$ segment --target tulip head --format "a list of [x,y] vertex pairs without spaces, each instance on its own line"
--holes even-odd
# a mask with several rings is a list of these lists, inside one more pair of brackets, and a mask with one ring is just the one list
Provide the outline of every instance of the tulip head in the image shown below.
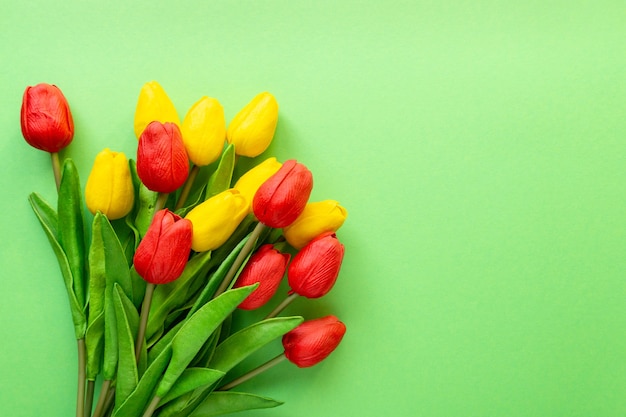
[[235,288],[251,285],[259,282],[259,286],[237,307],[246,310],[250,310],[258,308],[262,306],[272,298],[279,286],[284,274],[290,258],[289,254],[278,251],[270,244],[265,244],[259,248],[257,252],[252,255],[234,285]]
[[134,130],[138,139],[145,129],[151,122],[156,121],[163,123],[173,123],[180,127],[180,120],[173,104],[165,91],[157,81],[150,81],[142,86],[137,103],[134,121]]
[[249,102],[233,119],[229,125],[227,132],[227,142],[235,145],[235,153],[242,156],[255,157],[265,151],[271,142],[275,132],[278,118],[278,104],[273,95],[267,92],[263,92],[258,95]]
[[42,83],[35,86],[25,88],[21,109],[21,128],[23,136],[28,144],[35,148],[52,153],[56,153],[70,144],[73,138],[74,130],[73,120],[68,103],[60,89],[53,85]]
[[337,201],[331,200],[327,200],[319,202],[312,202],[307,204],[304,210],[292,224],[283,229],[283,235],[289,244],[297,249],[301,249],[309,242],[316,237],[327,232],[336,232],[343,224],[347,216],[347,210],[341,206]]
[[225,140],[225,125],[224,112],[222,107],[218,100],[204,96],[193,105],[185,117],[181,127],[182,137],[190,160],[197,166],[206,166],[218,159],[222,152]]
[[156,121],[149,124],[140,136],[137,154],[137,173],[143,184],[150,190],[163,193],[169,193],[174,191],[184,184],[189,174],[189,163],[178,125],[171,123],[161,123]]
[[86,183],[85,196],[87,208],[94,214],[99,211],[103,213],[108,219],[112,220],[121,218],[125,216],[132,210],[134,201],[134,190],[129,165],[125,155],[119,152],[112,152],[107,148],[102,151],[96,156],[93,167]]
[[288,269],[288,278],[289,284],[293,292],[308,298],[318,298],[324,295],[330,291],[334,285],[338,276],[344,254],[344,246],[339,242],[334,233],[330,232],[321,235],[310,242],[300,251],[295,256]]
[[346,331],[346,326],[333,315],[330,315],[325,317],[304,322],[299,326],[284,335],[282,341],[287,359],[299,367],[310,367],[322,361],[334,351],[341,341]]
[[259,187],[253,199],[253,211],[258,220],[269,227],[282,228],[291,224],[301,214],[305,207],[313,187],[313,180],[311,172],[302,164],[292,160],[287,160],[280,169]]
[[192,238],[192,223],[186,220],[164,208],[156,213],[144,237],[139,244],[134,256],[134,266],[138,274],[146,281],[153,284],[165,284],[176,279],[182,274],[189,256]]
[[248,202],[250,213],[252,210],[252,202],[255,194],[261,185],[274,174],[279,170],[282,164],[273,157],[267,159],[241,176],[233,188],[238,190],[246,199]]
[[237,190],[229,189],[208,199],[191,210],[185,217],[193,224],[193,238],[192,247],[195,252],[202,252],[217,249],[229,238],[236,228],[247,214],[247,203],[245,199]]

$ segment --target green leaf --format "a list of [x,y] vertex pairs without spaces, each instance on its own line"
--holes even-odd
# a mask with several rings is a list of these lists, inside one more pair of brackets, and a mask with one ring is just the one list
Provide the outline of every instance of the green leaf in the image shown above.
[[64,161],[58,199],[58,240],[66,255],[73,277],[73,289],[80,306],[84,307],[86,303],[86,295],[87,277],[85,269],[85,240],[81,188],[77,170],[72,160],[68,158]]
[[217,370],[205,368],[187,368],[180,376],[172,388],[165,397],[163,397],[159,405],[161,406],[181,396],[198,388],[210,385],[222,379],[225,373]]
[[[135,389],[138,383],[139,378],[135,355],[134,333],[132,327],[135,327],[138,320],[138,316],[133,304],[123,292],[118,284],[114,284],[113,301],[117,323],[118,355],[119,359],[118,364],[116,391],[116,406],[121,405],[130,395]],[[129,315],[134,310],[135,316]],[[134,322],[135,326],[131,326],[131,320]]]
[[166,395],[197,353],[213,332],[224,320],[258,285],[252,285],[225,292],[208,303],[187,319],[171,342],[173,351],[172,359],[157,389],[157,395],[162,398]]
[[139,204],[134,223],[142,238],[144,236],[152,220],[155,210],[158,193],[147,189],[144,184],[140,184],[138,196],[139,196]]
[[234,248],[227,258],[223,261],[218,269],[211,277],[200,295],[196,300],[192,308],[188,314],[188,317],[195,313],[200,308],[206,304],[210,300],[228,272],[228,271],[245,244],[248,238],[246,237]]
[[117,340],[116,315],[113,302],[114,300],[113,293],[115,284],[119,285],[121,289],[128,298],[133,297],[133,284],[124,253],[119,241],[108,220],[105,216],[97,216],[98,222],[92,233],[92,243],[100,240],[103,251],[102,258],[104,261],[104,271],[106,278],[105,296],[104,305],[105,335],[104,357],[102,369],[103,376],[105,380],[110,380],[114,378],[117,367],[119,349]]
[[150,342],[154,342],[154,336],[160,334],[163,330],[163,323],[170,312],[184,305],[192,294],[189,294],[191,280],[192,281],[199,277],[203,279],[207,272],[211,256],[211,252],[204,252],[198,256],[194,257],[187,263],[181,276],[177,279],[167,284],[157,286],[154,292],[146,332],[146,340]]
[[83,307],[78,301],[75,294],[73,284],[73,277],[69,262],[62,247],[57,239],[57,232],[54,223],[56,215],[53,209],[36,193],[32,193],[29,197],[29,201],[34,212],[40,222],[45,233],[49,240],[59,265],[67,292],[74,326],[75,335],[77,339],[81,339],[85,336],[86,328],[86,316]]
[[284,403],[269,398],[241,392],[212,392],[188,417],[211,417],[242,411],[254,409],[271,408],[279,406]]
[[104,310],[98,314],[89,314],[89,324],[87,328],[85,336],[86,354],[86,379],[94,381],[101,370],[104,352]]
[[268,343],[295,328],[303,322],[303,317],[280,317],[265,320],[251,325],[230,336],[216,348],[215,352],[209,366],[211,368],[227,372],[247,357]]
[[235,156],[234,145],[230,143],[224,151],[222,155],[218,166],[209,179],[206,191],[205,200],[230,188],[233,172],[235,165]]
[[171,358],[172,350],[169,342],[167,345],[148,367],[142,376],[135,389],[122,404],[117,407],[114,413],[114,417],[121,417],[140,416],[148,405],[153,396],[153,392],[159,381]]
[[85,338],[87,359],[86,368],[86,374],[88,379],[93,380],[99,374],[101,369],[104,351],[104,311],[106,280],[106,268],[104,244],[102,240],[101,226],[102,222],[101,217],[104,216],[100,213],[96,213],[93,221],[92,230],[93,238],[90,246],[88,259],[90,275],[89,284],[88,324]]
[[180,329],[185,323],[185,321],[181,321],[169,331],[165,335],[159,339],[157,343],[153,345],[149,351],[148,356],[148,362],[151,363],[165,350],[171,347],[171,342],[174,337]]
[[224,326],[224,321],[211,335],[207,342],[203,346],[191,363],[191,366],[204,367],[208,367],[208,365],[213,356],[216,347],[219,341],[221,333]]

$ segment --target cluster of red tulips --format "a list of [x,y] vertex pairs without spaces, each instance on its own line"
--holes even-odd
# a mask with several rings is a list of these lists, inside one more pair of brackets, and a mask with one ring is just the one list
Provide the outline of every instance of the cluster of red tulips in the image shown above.
[[[141,89],[135,116],[135,131],[138,141],[136,162],[106,148],[97,156],[83,192],[74,163],[69,157],[62,161],[58,153],[73,141],[74,127],[68,102],[58,87],[44,83],[25,89],[21,112],[22,133],[29,145],[50,153],[58,194],[56,209],[34,192],[29,200],[57,256],[69,298],[78,347],[79,375],[76,417],[192,416],[219,415],[248,409],[274,407],[281,402],[231,389],[285,359],[301,367],[313,366],[327,357],[341,342],[347,327],[333,315],[306,321],[300,316],[278,317],[296,297],[320,298],[330,291],[337,280],[345,251],[336,234],[348,214],[336,201],[309,202],[314,177],[304,164],[291,159],[281,164],[273,158],[266,159],[234,181],[234,167],[239,157],[254,158],[266,150],[274,136],[279,108],[272,94],[260,93],[237,114],[226,129],[223,110],[217,100],[205,96],[192,106],[181,125],[172,102],[159,84],[151,81]],[[272,302],[286,274],[290,291],[263,319],[242,329],[231,328],[233,310],[256,310]],[[244,374],[234,375],[233,368],[261,347],[282,336],[283,352]],[[84,204],[92,214],[91,237],[87,231]],[[96,380],[102,381],[99,400],[94,399]]]

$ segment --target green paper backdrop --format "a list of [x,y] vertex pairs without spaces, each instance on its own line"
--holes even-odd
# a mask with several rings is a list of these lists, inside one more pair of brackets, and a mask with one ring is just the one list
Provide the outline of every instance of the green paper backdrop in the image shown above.
[[302,370],[286,362],[244,386],[249,391],[286,401],[281,408],[240,413],[241,417],[396,416],[453,417],[579,416],[626,416],[626,10],[622,1],[328,1],[68,1],[9,2],[0,15],[0,107],[2,161],[0,318],[0,409],[6,417],[73,416],[76,379],[76,353],[68,304],[55,258],[28,204],[26,195],[35,190],[54,202],[55,193],[47,155],[28,147],[20,136],[19,110],[24,87],[41,82],[58,84],[70,102],[77,127],[74,142],[62,155],[76,159],[84,185],[95,155],[106,146],[134,157],[133,113],[141,84],[154,79],[165,87],[181,115],[204,94],[222,102],[228,120],[259,91],[271,91],[280,103],[280,119],[275,141],[265,155],[298,159],[314,172],[313,200],[338,199],[350,214],[339,235],[348,250],[336,289],[320,300],[297,300],[288,312],[312,318],[335,313],[349,329],[340,347],[322,365]]

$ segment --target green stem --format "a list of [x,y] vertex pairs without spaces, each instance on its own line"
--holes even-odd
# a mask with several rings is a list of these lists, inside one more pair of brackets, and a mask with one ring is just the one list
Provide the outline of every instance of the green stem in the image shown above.
[[169,193],[158,193],[157,200],[155,204],[154,211],[155,214],[157,212],[164,208],[168,198]]
[[192,186],[199,171],[199,166],[193,165],[189,175],[185,183],[175,207],[175,211],[181,209],[184,205],[187,199]]
[[135,346],[135,352],[136,360],[138,363],[140,357],[146,330],[150,307],[155,287],[155,284],[151,283],[147,283],[146,289],[142,306],[138,332],[136,341]]
[[155,396],[152,400],[148,407],[145,411],[143,415],[143,417],[151,417],[158,406],[159,403],[161,399],[159,396]]
[[93,380],[88,380],[87,383],[87,388],[85,401],[85,405],[84,416],[86,417],[90,417],[92,411],[95,385],[95,381]]
[[300,295],[296,293],[292,293],[285,298],[274,310],[265,317],[265,319],[267,319],[275,317],[281,312],[294,300]]
[[85,342],[84,338],[82,338],[77,340],[78,356],[78,381],[77,398],[76,413],[76,417],[84,417],[85,392],[86,374],[85,366],[86,366],[85,356],[86,356],[85,346]]
[[226,275],[220,286],[215,293],[214,298],[223,293],[228,288],[236,273],[241,265],[253,248],[258,238],[266,226],[263,223],[259,222],[254,229],[250,235],[248,240],[236,258],[233,264]]
[[284,352],[262,365],[238,378],[223,386],[218,389],[218,391],[225,391],[230,389],[240,384],[249,380],[276,365],[286,359],[285,353]]
[[105,406],[109,390],[111,385],[111,380],[104,380],[102,384],[100,393],[98,401],[92,417],[101,417]]
[[58,153],[54,152],[55,153],[51,153],[51,159],[53,172],[56,185],[57,192],[58,192],[60,188],[61,176],[61,172],[60,161]]
[[111,388],[107,394],[106,400],[104,406],[102,416],[105,417],[110,416],[114,410],[115,406],[114,402],[115,398],[115,388]]

